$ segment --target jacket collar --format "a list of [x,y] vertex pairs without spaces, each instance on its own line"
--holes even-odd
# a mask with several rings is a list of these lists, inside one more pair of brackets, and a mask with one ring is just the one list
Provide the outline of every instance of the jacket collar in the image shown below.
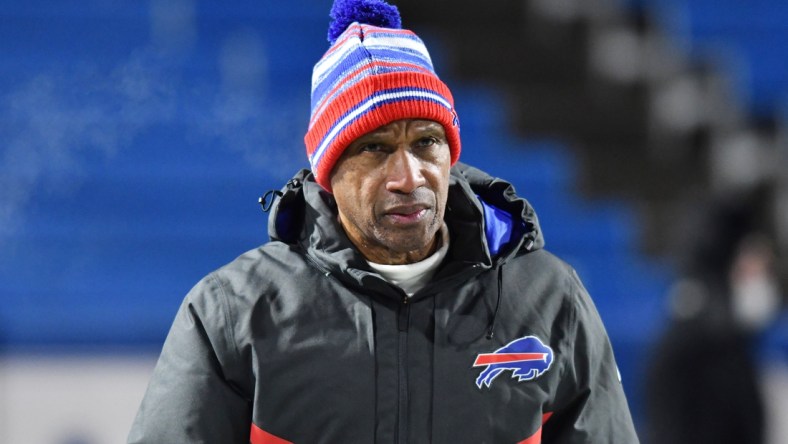
[[[445,218],[452,237],[451,247],[446,262],[461,264],[477,264],[486,268],[499,265],[518,253],[543,248],[544,242],[535,212],[526,200],[517,196],[511,184],[477,169],[458,162],[451,171],[447,208]],[[268,224],[270,238],[302,248],[324,271],[363,276],[370,271],[364,259],[351,243],[338,222],[336,206],[333,196],[320,187],[309,170],[301,170],[282,188],[279,200],[273,205]]]

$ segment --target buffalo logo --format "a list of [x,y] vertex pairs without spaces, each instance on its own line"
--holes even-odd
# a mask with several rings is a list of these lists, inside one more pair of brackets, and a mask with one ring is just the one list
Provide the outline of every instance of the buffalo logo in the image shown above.
[[544,344],[536,336],[527,336],[513,341],[491,353],[483,353],[478,355],[472,367],[486,367],[476,379],[476,385],[481,389],[483,385],[490,386],[494,379],[506,370],[512,370],[512,378],[517,378],[519,382],[532,380],[540,376],[549,369],[553,361],[553,350]]

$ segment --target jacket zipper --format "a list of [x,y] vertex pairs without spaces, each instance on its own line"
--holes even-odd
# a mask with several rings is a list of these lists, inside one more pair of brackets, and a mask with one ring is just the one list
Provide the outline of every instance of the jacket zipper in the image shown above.
[[408,385],[407,362],[407,345],[410,307],[407,295],[403,297],[399,307],[398,318],[398,392],[397,425],[397,436],[396,443],[403,444],[407,442],[408,432]]

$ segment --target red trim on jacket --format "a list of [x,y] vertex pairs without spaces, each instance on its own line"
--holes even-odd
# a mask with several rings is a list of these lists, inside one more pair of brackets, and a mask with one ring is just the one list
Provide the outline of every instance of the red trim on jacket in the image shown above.
[[552,414],[552,412],[548,412],[542,415],[542,425],[538,429],[533,435],[516,444],[541,444],[542,426],[545,424]]
[[251,427],[250,438],[250,444],[293,444],[293,443],[284,439],[280,438],[265,431],[260,428],[253,423],[252,423]]

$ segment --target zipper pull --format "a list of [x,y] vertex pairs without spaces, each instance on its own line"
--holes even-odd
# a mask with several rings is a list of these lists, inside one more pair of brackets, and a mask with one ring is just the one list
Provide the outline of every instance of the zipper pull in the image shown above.
[[398,329],[401,333],[407,331],[409,318],[409,304],[408,306],[409,301],[407,296],[403,297],[403,298],[399,307],[398,316]]

